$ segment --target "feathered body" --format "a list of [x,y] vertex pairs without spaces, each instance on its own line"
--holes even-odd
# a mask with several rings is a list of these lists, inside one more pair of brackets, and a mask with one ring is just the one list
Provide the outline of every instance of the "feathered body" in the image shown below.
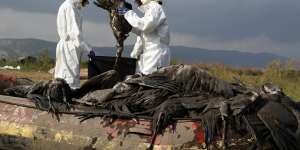
[[104,9],[109,12],[110,20],[110,26],[117,41],[117,59],[115,63],[115,67],[117,67],[119,59],[122,55],[122,53],[124,49],[124,42],[132,28],[130,24],[128,23],[124,17],[125,16],[119,15],[116,11],[116,9],[119,7],[126,7],[130,5],[129,3],[128,3],[124,0],[95,0],[94,3],[94,4],[103,9]]
[[51,113],[56,116],[59,121],[59,118],[60,112],[67,111],[70,109],[70,102],[72,101],[73,91],[70,87],[66,82],[65,80],[57,78],[52,80],[47,81],[43,81],[32,85],[22,85],[9,88],[4,91],[6,95],[21,97],[26,97],[30,99],[35,103],[37,108],[47,111]]

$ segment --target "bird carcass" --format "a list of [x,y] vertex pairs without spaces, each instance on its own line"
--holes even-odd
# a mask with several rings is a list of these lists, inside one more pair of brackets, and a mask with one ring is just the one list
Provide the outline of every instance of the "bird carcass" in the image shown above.
[[118,66],[118,63],[124,49],[124,42],[132,28],[130,24],[128,23],[124,17],[125,16],[119,15],[116,11],[116,9],[120,7],[125,7],[129,9],[132,9],[132,6],[124,0],[95,0],[94,3],[96,5],[99,7],[108,11],[110,16],[110,25],[114,35],[117,41],[117,55],[116,53],[117,58],[115,62],[114,68],[115,70]]
[[47,111],[53,114],[59,121],[59,116],[61,111],[67,111],[70,107],[69,103],[70,103],[74,92],[69,86],[66,82],[65,80],[57,78],[52,80],[46,81],[42,81],[38,83],[31,85],[20,85],[8,88],[4,90],[4,93],[11,96],[22,97],[31,99],[35,104],[37,108]]

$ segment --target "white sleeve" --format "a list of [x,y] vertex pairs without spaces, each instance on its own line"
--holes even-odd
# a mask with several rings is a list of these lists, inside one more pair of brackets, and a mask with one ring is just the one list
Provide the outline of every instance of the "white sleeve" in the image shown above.
[[68,40],[69,37],[68,36],[66,27],[67,23],[66,24],[66,19],[65,14],[66,16],[66,11],[63,9],[59,9],[57,17],[57,31],[59,35],[60,39],[65,41]]
[[141,54],[143,51],[143,44],[142,40],[140,36],[137,36],[136,42],[132,51],[130,55],[132,58],[138,58]]
[[162,12],[162,9],[158,8],[152,8],[148,10],[145,13],[144,17],[140,18],[133,10],[126,12],[124,16],[127,21],[135,28],[143,32],[148,33],[146,32],[151,32],[157,28],[165,18],[165,17]]
[[74,9],[70,9],[70,11],[69,15],[71,23],[70,22],[71,26],[71,30],[72,34],[71,32],[72,37],[70,37],[75,39],[73,39],[75,43],[74,43],[76,47],[79,47],[83,49],[83,50],[88,52],[92,50],[90,46],[84,41],[82,33],[82,22],[81,18],[78,18],[78,15],[77,17]]

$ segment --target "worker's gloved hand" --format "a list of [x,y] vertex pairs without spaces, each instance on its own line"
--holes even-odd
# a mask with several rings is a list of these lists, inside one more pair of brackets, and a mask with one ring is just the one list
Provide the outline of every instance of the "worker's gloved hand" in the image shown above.
[[141,54],[138,54],[136,58],[138,62],[139,59],[140,61],[141,55]]
[[120,7],[116,9],[117,14],[120,15],[124,15],[127,11],[128,13],[129,9],[125,7]]
[[89,59],[91,60],[95,58],[95,52],[92,50],[91,50],[88,55]]

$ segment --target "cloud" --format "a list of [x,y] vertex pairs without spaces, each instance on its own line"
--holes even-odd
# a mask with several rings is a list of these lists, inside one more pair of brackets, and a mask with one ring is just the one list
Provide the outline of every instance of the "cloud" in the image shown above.
[[[52,14],[40,13],[25,12],[21,12],[10,9],[0,9],[0,18],[4,23],[0,23],[0,38],[36,38],[48,40],[53,41],[58,41],[58,35],[56,29],[56,15]],[[112,34],[111,30],[107,24],[91,22],[87,20],[84,24],[84,35],[87,41],[93,45],[98,46],[112,46],[114,43],[114,38]]]
[[52,15],[46,14],[30,13],[24,12],[20,12],[10,9],[0,9],[0,19],[3,21],[0,25],[0,34],[1,38],[38,38],[46,39],[57,40],[57,35],[55,27],[56,27],[55,21],[55,17]]
[[173,33],[172,40],[172,45],[178,45],[191,47],[204,48],[212,50],[237,50],[241,51],[258,53],[259,52],[269,52],[278,54],[286,56],[289,56],[289,54],[284,54],[285,52],[298,56],[294,56],[299,58],[299,51],[296,50],[300,48],[300,43],[298,42],[291,42],[289,43],[272,41],[272,40],[264,35],[263,34],[256,37],[246,38],[238,40],[220,40],[207,38],[203,38],[199,37],[189,34]]
[[[178,0],[164,0],[164,5],[172,31],[177,33],[190,34],[199,37],[220,40],[237,40],[257,37],[263,35],[269,38],[273,41],[286,42],[291,42],[300,41],[300,34],[298,30],[300,23],[300,1],[294,0],[230,0]],[[56,14],[59,6],[64,0],[28,0],[24,1],[16,0],[5,0],[0,2],[0,8],[10,8],[19,11],[41,13]],[[107,23],[107,13],[99,8],[91,4],[84,10],[86,18],[88,21]],[[128,1],[133,2],[133,0],[129,0]]]
[[219,0],[190,0],[188,1],[176,0],[167,1],[167,11],[172,29],[176,30],[176,32],[195,35],[199,37],[204,37],[219,40],[238,40],[257,37],[263,35],[274,41],[285,42],[296,41],[300,41],[300,34],[298,29],[300,25],[300,21],[299,17],[300,13],[300,1],[292,0],[288,0],[284,1],[280,0],[225,0],[227,1]]
[[[164,5],[172,34],[172,44],[213,49],[222,49],[264,52],[291,51],[290,56],[297,54],[300,58],[300,29],[299,31],[300,23],[300,1],[294,0],[212,0],[164,0]],[[55,20],[58,7],[65,0],[27,0],[25,1],[15,0],[0,1],[0,20],[1,18],[0,33],[0,37],[33,37],[53,40],[57,40]],[[108,27],[108,16],[106,12],[91,4],[84,12],[85,26],[85,37],[94,45],[104,46],[114,45],[114,40]],[[125,43],[132,44],[134,41],[134,35]],[[48,30],[39,27],[44,25]],[[109,35],[102,38],[102,35]],[[133,0],[128,1],[133,2]]]
[[[0,0],[0,9],[7,9],[7,8],[11,9],[15,11],[31,13],[36,13],[51,14],[56,15],[57,12],[59,7],[65,0],[16,0]],[[108,14],[103,10],[99,8],[92,4],[91,3],[88,7],[83,10],[84,13],[86,17],[84,18],[90,21],[95,21],[99,22],[106,23],[108,18]]]

